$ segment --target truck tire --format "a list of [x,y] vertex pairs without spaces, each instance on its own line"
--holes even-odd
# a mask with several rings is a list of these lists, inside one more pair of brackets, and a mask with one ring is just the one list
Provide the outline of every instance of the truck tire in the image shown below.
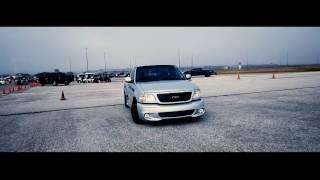
[[133,121],[137,124],[143,124],[143,122],[139,117],[137,110],[137,103],[135,99],[134,98],[133,103],[131,107],[131,113]]

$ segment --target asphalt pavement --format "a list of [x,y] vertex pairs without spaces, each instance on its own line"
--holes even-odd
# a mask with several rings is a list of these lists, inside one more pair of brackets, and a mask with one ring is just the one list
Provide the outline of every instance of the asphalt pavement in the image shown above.
[[[138,125],[132,121],[130,111],[123,106],[123,82],[119,80],[111,83],[91,84],[74,84],[70,86],[60,86],[56,87],[48,86],[29,89],[0,97],[0,152],[7,152],[280,152],[299,152],[320,151],[320,72],[310,73],[291,73],[277,74],[276,79],[272,79],[270,74],[259,74],[241,75],[241,79],[237,80],[235,75],[219,75],[208,78],[196,77],[192,79],[200,88],[206,104],[207,113],[201,119],[192,119],[170,120],[161,122]],[[58,100],[63,89],[67,100],[63,101]]]

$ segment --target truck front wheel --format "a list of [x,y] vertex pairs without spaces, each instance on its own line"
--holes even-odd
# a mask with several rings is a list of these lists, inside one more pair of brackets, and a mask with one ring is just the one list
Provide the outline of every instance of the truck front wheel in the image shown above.
[[126,108],[130,108],[129,107],[127,103],[127,97],[124,92],[124,104]]
[[139,117],[137,109],[137,103],[135,99],[134,99],[133,103],[131,107],[131,113],[133,121],[137,124],[142,124],[143,122]]

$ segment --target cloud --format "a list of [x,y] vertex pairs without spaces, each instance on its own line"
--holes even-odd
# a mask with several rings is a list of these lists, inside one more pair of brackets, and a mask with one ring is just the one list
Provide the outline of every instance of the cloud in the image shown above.
[[82,71],[86,69],[85,48],[88,48],[89,64],[89,69],[100,69],[104,68],[103,53],[107,53],[108,68],[128,68],[131,60],[133,65],[135,60],[139,65],[148,64],[178,64],[178,48],[181,52],[181,59],[182,65],[189,65],[191,62],[191,56],[194,55],[194,64],[201,65],[231,65],[238,61],[245,62],[247,57],[249,58],[249,63],[255,64],[264,63],[278,63],[281,55],[284,57],[287,51],[290,55],[290,62],[296,64],[313,63],[318,55],[320,44],[320,28],[315,27],[198,27],[35,27],[0,27],[0,58],[1,62],[0,73],[11,73],[15,71],[36,73],[42,71],[53,71],[53,69],[58,68],[63,71],[69,71],[69,59],[71,59],[73,71]]

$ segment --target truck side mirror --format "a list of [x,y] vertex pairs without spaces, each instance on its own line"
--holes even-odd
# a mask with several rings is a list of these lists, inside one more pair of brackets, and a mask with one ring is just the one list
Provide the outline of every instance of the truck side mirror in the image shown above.
[[186,79],[190,80],[191,79],[191,75],[190,74],[186,74]]
[[125,77],[125,82],[130,83],[132,83],[134,81],[130,78],[132,77]]

